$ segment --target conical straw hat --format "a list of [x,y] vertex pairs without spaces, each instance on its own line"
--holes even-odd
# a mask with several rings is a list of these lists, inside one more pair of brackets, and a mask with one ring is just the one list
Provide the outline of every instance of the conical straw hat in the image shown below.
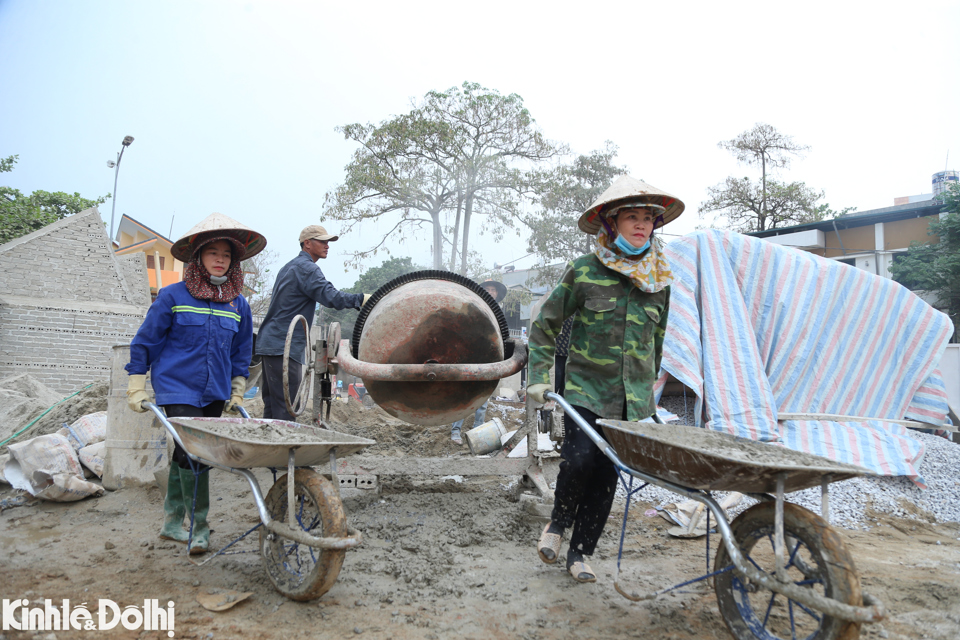
[[626,201],[646,202],[659,205],[665,208],[662,224],[657,226],[663,226],[679,217],[685,208],[684,203],[674,196],[641,181],[626,175],[622,175],[614,181],[610,187],[582,214],[578,222],[579,228],[586,233],[594,235],[599,231],[601,225],[599,217],[603,212],[611,209],[613,205]]
[[229,237],[237,241],[244,249],[243,255],[234,258],[239,260],[248,259],[262,251],[266,246],[266,240],[264,236],[229,217],[220,213],[213,213],[192,228],[174,243],[171,249],[172,255],[182,262],[190,261],[196,249],[198,236],[202,240],[211,236],[224,237]]

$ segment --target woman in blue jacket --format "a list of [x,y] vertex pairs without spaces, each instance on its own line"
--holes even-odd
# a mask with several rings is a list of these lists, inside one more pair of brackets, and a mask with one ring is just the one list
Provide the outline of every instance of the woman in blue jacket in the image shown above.
[[[146,410],[141,404],[149,398],[145,388],[146,374],[149,369],[157,403],[169,417],[219,417],[224,410],[236,412],[241,405],[251,357],[253,340],[251,308],[241,294],[244,280],[241,261],[259,253],[267,245],[264,236],[216,212],[204,220],[176,242],[171,249],[173,256],[184,263],[184,281],[160,289],[131,345],[127,394],[129,407],[138,413]],[[160,537],[186,543],[190,534],[183,528],[184,516],[193,511],[194,529],[189,554],[200,554],[208,549],[209,476],[207,472],[195,474],[185,453],[176,445],[170,468],[164,505],[165,518]]]

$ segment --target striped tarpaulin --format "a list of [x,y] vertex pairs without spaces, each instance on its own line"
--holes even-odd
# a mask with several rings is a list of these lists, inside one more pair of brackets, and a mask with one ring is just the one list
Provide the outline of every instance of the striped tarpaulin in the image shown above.
[[712,230],[693,233],[667,245],[667,255],[675,276],[661,368],[697,392],[697,425],[747,438],[785,445],[790,448],[865,467],[882,475],[905,475],[922,485],[917,469],[923,454],[922,444],[906,436],[906,427],[884,422],[777,421],[778,413],[818,413],[944,423],[947,409],[945,388],[937,367],[953,329],[950,320],[895,282],[833,260],[732,232]]

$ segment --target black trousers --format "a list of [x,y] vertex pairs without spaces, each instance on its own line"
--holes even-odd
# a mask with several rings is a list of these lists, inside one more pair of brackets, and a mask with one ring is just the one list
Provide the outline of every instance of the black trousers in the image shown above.
[[[203,407],[198,407],[190,405],[180,404],[163,405],[162,407],[167,417],[221,417],[225,401],[215,401]],[[187,469],[191,469],[190,461],[185,452],[175,441],[174,444],[173,462],[176,462],[180,468]],[[208,467],[204,465],[199,465],[201,470]]]
[[[556,486],[554,507],[552,513],[552,521],[565,529],[573,527],[569,547],[585,555],[593,554],[611,510],[618,481],[618,476],[615,466],[589,438],[569,415],[564,415],[565,436],[561,449],[562,460]],[[595,424],[599,416],[576,405],[575,410],[602,435],[602,430]]]
[[568,356],[555,356],[555,391],[559,396],[564,396],[565,382],[565,367]]
[[[263,355],[262,360],[261,391],[264,404],[264,418],[294,421],[294,417],[287,411],[283,389],[282,356],[273,356]],[[291,359],[288,373],[290,389],[289,395],[292,403],[295,392],[301,381],[301,364]]]

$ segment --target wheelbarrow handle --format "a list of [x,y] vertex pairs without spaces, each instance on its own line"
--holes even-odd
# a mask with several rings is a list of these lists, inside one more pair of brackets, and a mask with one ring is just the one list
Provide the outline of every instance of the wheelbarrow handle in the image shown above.
[[195,461],[200,460],[187,451],[183,443],[175,429],[169,421],[163,410],[157,405],[151,402],[144,401],[141,406],[145,407],[153,412],[161,424],[171,436],[177,444],[189,457]]
[[[178,445],[187,455],[192,460],[210,465],[187,451],[186,447],[173,426],[169,421],[165,413],[159,406],[152,402],[144,401],[141,406],[145,407],[154,413],[158,420]],[[238,409],[239,413],[246,419],[250,419],[250,415],[241,405]]]
[[544,394],[544,398],[548,400],[554,400],[561,406],[566,414],[569,415],[602,452],[616,464],[625,467],[618,457],[615,451],[607,441],[567,402],[563,396],[553,392],[548,392]]

